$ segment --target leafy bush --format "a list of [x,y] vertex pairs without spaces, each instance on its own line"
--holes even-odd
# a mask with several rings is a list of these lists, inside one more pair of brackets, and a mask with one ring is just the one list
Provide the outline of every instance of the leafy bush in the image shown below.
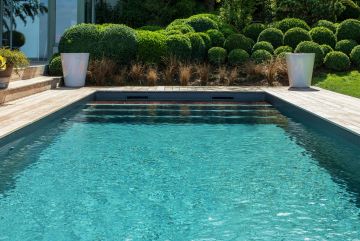
[[192,32],[196,32],[195,31],[190,25],[186,24],[179,24],[175,25],[169,25],[165,30],[168,32],[172,31],[176,30],[174,31],[179,31],[184,34]]
[[147,26],[143,26],[139,28],[137,29],[139,30],[154,31],[158,31],[164,29],[160,26],[156,25],[145,25]]
[[352,63],[358,67],[360,67],[360,45],[359,45],[355,47],[354,47],[352,51],[351,50],[350,58],[352,62]]
[[191,55],[192,59],[197,60],[203,60],[205,57],[206,52],[206,48],[205,43],[202,38],[198,33],[190,33],[186,35],[189,39],[190,39],[192,48],[192,53]]
[[232,35],[231,35],[225,40],[224,47],[229,52],[234,49],[242,49],[250,53],[254,44],[254,42],[252,39],[248,38],[242,34],[234,34]]
[[320,20],[313,26],[316,27],[324,27],[330,30],[331,30],[335,35],[336,31],[337,28],[333,22],[326,20]]
[[266,28],[267,27],[263,24],[259,23],[253,23],[249,25],[248,25],[243,29],[243,33],[245,36],[250,38],[256,42],[261,32],[265,30]]
[[272,54],[269,52],[265,50],[259,49],[261,50],[256,50],[256,51],[252,53],[251,57],[255,62],[256,63],[262,63],[268,61],[272,59]]
[[167,31],[158,31],[161,33],[167,36],[176,35],[182,35],[183,33],[179,30],[171,30]]
[[242,64],[247,61],[249,60],[250,56],[245,50],[239,49],[235,49],[231,51],[228,56],[228,60],[229,64],[233,65],[237,65]]
[[124,25],[110,25],[103,30],[103,36],[101,45],[102,47],[102,51],[106,57],[110,59],[119,63],[124,64],[128,63],[133,60],[136,55],[137,49],[136,32],[132,29]]
[[62,76],[63,74],[61,58],[62,57],[58,56],[54,58],[53,58],[50,63],[49,66],[49,75],[52,76]]
[[341,20],[350,19],[352,18],[355,19],[359,18],[360,14],[360,9],[359,7],[354,1],[350,0],[340,0],[341,5],[345,8],[338,17],[338,20],[343,21]]
[[261,42],[257,42],[253,47],[252,51],[255,52],[257,50],[262,49],[266,50],[271,53],[272,53],[274,52],[274,48],[271,43],[264,41],[259,41]]
[[162,34],[156,32],[146,31],[137,31],[137,55],[138,59],[146,63],[159,63],[163,57],[167,55],[167,53],[166,36]]
[[[12,46],[15,48],[19,48],[23,46],[25,44],[26,40],[25,35],[23,33],[13,30],[13,41]],[[4,34],[3,38],[8,40],[6,44],[9,46],[10,46],[10,32],[8,31],[7,30]]]
[[15,70],[21,68],[26,67],[29,65],[29,61],[24,53],[18,50],[11,50],[7,48],[0,48],[0,56],[4,57],[7,65],[11,65],[10,64],[14,66]]
[[[101,33],[99,29],[100,28],[93,24],[81,24],[70,27],[68,30],[67,29],[61,38],[59,44],[59,53],[90,53],[90,57],[98,57],[102,56],[102,48],[103,44],[101,43],[102,39]],[[135,35],[133,32],[134,44],[136,45]],[[107,43],[108,47],[110,45]]]
[[221,20],[219,15],[208,13],[199,13],[201,14],[197,14],[190,17],[193,18],[209,18],[215,22],[215,23],[219,25],[222,24],[222,20]]
[[265,41],[269,42],[274,46],[272,47],[276,48],[283,45],[284,37],[282,31],[278,29],[274,28],[268,28],[261,32],[258,38],[258,41]]
[[219,47],[212,47],[208,52],[208,58],[210,62],[210,63],[215,64],[221,64],[225,63],[227,57],[227,53],[226,49]]
[[191,17],[187,20],[187,24],[191,26],[196,32],[205,32],[210,29],[218,29],[218,26],[216,22],[208,17],[196,16],[196,15]]
[[191,41],[190,40],[187,36],[183,35],[170,35],[172,36],[168,36],[167,41],[168,50],[170,55],[176,57],[181,60],[185,60],[190,59],[192,51]]
[[358,46],[357,45],[357,42],[353,40],[342,40],[338,42],[335,47],[335,50],[338,51],[342,52],[349,56],[354,47]]
[[281,54],[282,53],[291,53],[293,52],[293,48],[289,46],[282,46],[278,47],[276,50],[275,48],[274,54],[277,56]]
[[310,28],[307,23],[303,20],[296,18],[286,18],[278,22],[277,27],[278,28],[284,33],[293,28],[298,27],[308,31]]
[[209,36],[211,40],[213,48],[214,47],[223,47],[224,45],[225,39],[224,35],[218,30],[212,29],[206,32]]
[[337,35],[337,39],[338,41],[346,39],[352,39],[360,42],[360,21],[355,19],[347,19],[339,24],[336,35]]
[[295,53],[315,53],[315,65],[318,66],[322,65],[323,64],[324,54],[322,49],[320,45],[314,42],[310,41],[303,41],[305,42],[301,42],[297,47],[296,46]]
[[327,54],[324,61],[325,67],[331,70],[338,71],[346,71],[350,66],[350,61],[349,57],[345,54],[341,52],[337,51],[334,51]]
[[325,27],[315,27],[310,31],[310,35],[313,41],[321,45],[324,44],[326,44],[332,47],[332,48],[335,47],[336,43],[336,37],[334,33],[332,31]]
[[287,31],[284,36],[284,44],[289,46],[293,48],[297,48],[296,47],[300,42],[307,41],[311,41],[310,33],[302,28],[296,27]]
[[328,45],[324,44],[322,45],[321,46],[321,47],[324,53],[324,57],[325,56],[330,52],[334,51],[332,47]]
[[238,30],[233,26],[229,24],[223,23],[219,25],[219,31],[226,37],[230,36],[230,35],[238,33]]
[[210,36],[206,33],[205,33],[201,32],[203,33],[198,33],[201,37],[203,40],[205,44],[206,50],[210,49],[212,46],[212,44]]

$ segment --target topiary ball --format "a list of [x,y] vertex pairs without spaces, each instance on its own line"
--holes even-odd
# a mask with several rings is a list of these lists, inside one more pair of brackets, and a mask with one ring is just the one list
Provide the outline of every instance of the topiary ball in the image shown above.
[[285,18],[277,23],[276,26],[279,29],[284,33],[293,28],[298,27],[308,31],[310,28],[308,24],[303,20],[296,18]]
[[355,19],[347,19],[339,24],[336,34],[337,38],[338,41],[346,39],[352,39],[356,41],[360,42],[360,21]]
[[229,52],[234,49],[242,49],[250,53],[254,44],[254,42],[252,39],[248,38],[242,34],[232,34],[234,35],[230,35],[225,41],[224,44],[224,48],[228,50]]
[[266,26],[264,24],[258,23],[253,23],[251,24],[246,26],[243,30],[243,34],[247,37],[252,39],[256,42],[261,32],[266,29]]
[[271,53],[274,53],[274,48],[271,43],[264,41],[260,41],[262,42],[257,42],[253,47],[252,51],[255,52],[257,50],[262,49],[266,50]]
[[337,28],[333,22],[326,20],[319,20],[319,21],[315,23],[314,27],[323,27],[327,28],[333,32],[335,35]]
[[167,51],[166,36],[157,32],[146,31],[140,30],[142,31],[137,31],[136,38],[137,36],[137,58],[142,61],[146,63],[159,63],[162,59],[164,57],[167,55]]
[[275,48],[274,54],[277,56],[283,53],[291,53],[293,52],[293,48],[289,46],[282,46],[278,47],[276,50]]
[[357,46],[357,42],[353,40],[349,39],[346,40],[342,40],[337,43],[334,50],[342,52],[349,56],[353,48]]
[[[12,46],[15,48],[19,48],[23,46],[25,44],[26,40],[25,35],[19,31],[13,30],[12,33]],[[7,31],[3,33],[5,34],[4,35],[3,37],[4,41],[6,39],[8,40],[6,44],[10,46],[10,33],[11,32]]]
[[167,41],[168,52],[170,55],[175,57],[181,60],[187,60],[191,58],[192,50],[191,42],[189,38],[187,36],[183,35],[170,35],[172,36],[168,36]]
[[159,31],[164,29],[160,26],[156,25],[145,25],[147,26],[143,26],[137,29],[138,30],[154,31]]
[[238,33],[238,30],[233,26],[229,24],[223,23],[220,25],[219,26],[219,30],[225,37],[226,38],[231,35],[234,34]]
[[300,42],[307,41],[311,41],[311,39],[310,35],[307,30],[302,29],[304,28],[295,27],[287,31],[284,36],[284,44],[289,46],[293,48],[297,48],[296,47]]
[[354,47],[350,54],[350,58],[352,63],[358,67],[360,66],[360,45],[359,45],[355,47]]
[[187,24],[180,24],[176,25],[169,25],[165,30],[169,32],[172,31],[178,31],[184,34],[192,32],[196,32],[195,31],[192,27]]
[[224,36],[219,30],[211,29],[206,32],[209,36],[211,40],[212,44],[212,47],[223,47],[224,45],[225,40],[226,40]]
[[314,42],[310,41],[305,41],[300,43],[299,44],[295,49],[295,53],[315,53],[315,64],[317,67],[322,65],[323,63],[324,58],[324,54],[322,49],[320,45]]
[[251,58],[251,59],[255,61],[255,63],[259,64],[270,60],[272,59],[272,54],[269,52],[265,50],[259,49],[261,50],[256,50],[256,51],[252,53]]
[[340,2],[344,9],[337,17],[338,20],[341,21],[347,19],[355,19],[359,18],[360,14],[360,7],[358,6],[358,2],[356,3],[352,0],[341,0]]
[[335,34],[330,30],[328,28],[322,27],[315,27],[310,31],[310,35],[313,41],[321,45],[324,44],[326,44],[332,47],[333,49],[335,46],[337,41],[336,38]]
[[62,76],[63,74],[61,58],[62,57],[58,56],[53,58],[52,59],[49,65],[49,75],[52,76]]
[[191,43],[192,50],[191,57],[194,60],[202,60],[205,58],[206,52],[206,48],[205,43],[202,38],[198,33],[190,33],[185,35],[190,39]]
[[274,28],[270,28],[263,30],[260,34],[258,38],[258,42],[262,41],[266,41],[271,43],[272,44],[274,48],[276,48],[283,45],[284,37],[282,31],[278,29]]
[[332,47],[328,45],[324,44],[322,45],[321,46],[321,47],[324,53],[324,57],[325,56],[330,52],[334,51]]
[[245,50],[239,49],[235,49],[231,51],[228,56],[228,61],[230,65],[237,65],[242,64],[249,60],[250,56]]
[[346,71],[350,66],[350,61],[349,57],[345,54],[341,52],[337,51],[334,51],[327,54],[324,61],[325,67],[331,70],[338,71]]
[[216,22],[208,17],[200,16],[193,16],[189,18],[186,23],[192,27],[196,32],[205,32],[210,29],[218,29],[218,26]]
[[206,50],[210,49],[212,46],[212,44],[211,39],[207,33],[205,33],[201,32],[203,33],[198,33],[200,37],[201,36],[205,44]]
[[216,65],[225,63],[227,57],[227,53],[226,49],[219,47],[212,47],[208,52],[208,56],[209,62]]

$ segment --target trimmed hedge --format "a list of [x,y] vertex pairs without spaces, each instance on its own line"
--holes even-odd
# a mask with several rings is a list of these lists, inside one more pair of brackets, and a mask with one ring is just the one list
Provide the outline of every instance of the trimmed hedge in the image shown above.
[[271,43],[272,44],[274,48],[276,48],[283,45],[284,38],[283,33],[281,30],[274,28],[268,28],[261,32],[258,38],[258,42],[262,41],[266,41]]
[[254,44],[254,42],[252,39],[248,38],[242,34],[232,34],[234,35],[230,35],[226,40],[224,44],[224,48],[228,50],[229,52],[234,49],[242,49],[250,53]]
[[197,32],[205,32],[210,29],[218,29],[218,26],[216,22],[208,17],[200,16],[196,16],[196,15],[191,17],[185,22],[189,25]]
[[314,42],[310,41],[303,41],[305,42],[301,42],[297,47],[296,46],[295,53],[315,53],[315,64],[317,67],[322,65],[323,63],[324,57],[324,53],[320,45]]
[[322,45],[321,46],[321,47],[324,53],[324,57],[325,56],[330,52],[334,51],[332,47],[328,45],[324,44]]
[[260,34],[260,33],[266,29],[266,26],[264,24],[258,23],[253,23],[251,24],[246,26],[243,30],[243,34],[247,37],[252,39],[256,42],[257,41]]
[[200,35],[203,40],[205,44],[206,50],[210,49],[212,47],[212,43],[211,39],[207,33],[203,33],[204,32],[200,33],[196,33]]
[[271,43],[264,41],[260,41],[262,42],[257,42],[253,47],[252,51],[255,52],[257,50],[261,49],[266,50],[271,53],[274,53],[274,48]]
[[226,40],[224,36],[219,30],[211,29],[206,32],[209,36],[211,40],[213,48],[214,47],[223,47],[224,45],[225,40]]
[[160,26],[156,25],[145,25],[147,26],[143,26],[137,29],[138,30],[154,31],[152,32],[157,31],[164,29]]
[[354,47],[350,54],[350,58],[352,63],[358,67],[360,67],[360,45],[359,45],[355,47]]
[[175,57],[181,60],[185,60],[190,59],[192,52],[192,48],[190,39],[187,36],[183,35],[170,35],[172,36],[168,36],[166,43],[167,43],[168,51],[170,55]]
[[195,31],[190,25],[186,24],[179,24],[175,25],[171,25],[171,26],[169,25],[165,30],[169,32],[172,31],[179,31],[184,34],[192,32],[196,32]]
[[63,74],[61,58],[62,57],[58,56],[52,59],[49,65],[49,75],[52,76],[62,76]]
[[140,30],[141,31],[137,31],[137,55],[138,59],[146,63],[159,63],[162,59],[163,57],[167,55],[167,51],[166,36],[157,32],[155,32]]
[[274,54],[277,56],[283,53],[291,53],[293,52],[293,48],[289,46],[282,46],[278,47],[276,50],[275,48]]
[[226,49],[219,47],[212,47],[208,52],[208,58],[210,63],[215,64],[221,64],[225,63],[227,57],[227,53]]
[[250,56],[245,50],[241,49],[235,49],[231,51],[228,56],[228,61],[230,65],[237,65],[242,64],[247,61],[249,60]]
[[349,69],[351,63],[349,57],[345,54],[341,52],[337,51],[333,51],[333,52],[328,53],[325,58],[324,63],[326,67],[327,68],[331,70],[338,71],[345,71],[348,69]]
[[355,19],[347,19],[339,24],[336,35],[337,35],[337,39],[338,41],[346,39],[352,39],[358,42],[360,42],[360,21]]
[[357,45],[357,42],[353,40],[349,39],[345,40],[342,40],[337,43],[334,50],[342,52],[349,56],[354,47],[358,46]]
[[284,36],[284,44],[289,46],[293,48],[296,48],[299,43],[305,41],[311,41],[311,39],[310,35],[308,31],[303,29],[303,28],[296,27],[287,31]]
[[285,18],[277,23],[276,26],[279,29],[284,33],[293,28],[298,27],[308,31],[310,28],[308,24],[303,20],[296,18]]
[[206,52],[206,48],[205,43],[202,38],[198,33],[190,33],[186,35],[190,40],[192,49],[191,58],[194,60],[202,60],[205,58]]
[[337,41],[336,38],[335,34],[332,31],[325,27],[315,27],[310,31],[310,35],[313,41],[321,45],[324,44],[326,44],[332,47],[333,49],[335,46]]
[[337,29],[337,28],[333,22],[326,20],[319,20],[319,21],[315,23],[314,27],[324,27],[330,30],[335,34]]
[[272,54],[269,52],[265,50],[261,49],[260,50],[256,50],[256,51],[252,53],[251,57],[257,64],[262,63],[268,61],[272,59]]

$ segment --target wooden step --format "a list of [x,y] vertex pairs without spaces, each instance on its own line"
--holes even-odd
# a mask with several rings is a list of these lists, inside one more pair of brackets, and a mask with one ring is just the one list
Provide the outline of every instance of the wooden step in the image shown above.
[[31,65],[25,68],[17,69],[17,74],[15,70],[14,70],[11,76],[11,81],[27,80],[30,79],[42,76],[44,75],[46,69],[46,65],[42,64],[37,64],[39,65]]

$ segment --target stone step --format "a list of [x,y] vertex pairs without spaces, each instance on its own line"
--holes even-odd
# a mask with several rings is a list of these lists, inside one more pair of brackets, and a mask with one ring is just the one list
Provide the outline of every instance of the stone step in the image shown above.
[[10,82],[9,87],[5,89],[0,90],[0,104],[4,104],[4,103],[18,99],[38,93],[51,89],[57,88],[61,78],[57,77],[41,76],[42,77],[30,78],[32,79],[14,81]]
[[11,76],[11,81],[27,80],[30,79],[42,76],[44,75],[46,69],[46,65],[44,64],[34,64],[25,68],[17,69],[17,72],[14,70]]

